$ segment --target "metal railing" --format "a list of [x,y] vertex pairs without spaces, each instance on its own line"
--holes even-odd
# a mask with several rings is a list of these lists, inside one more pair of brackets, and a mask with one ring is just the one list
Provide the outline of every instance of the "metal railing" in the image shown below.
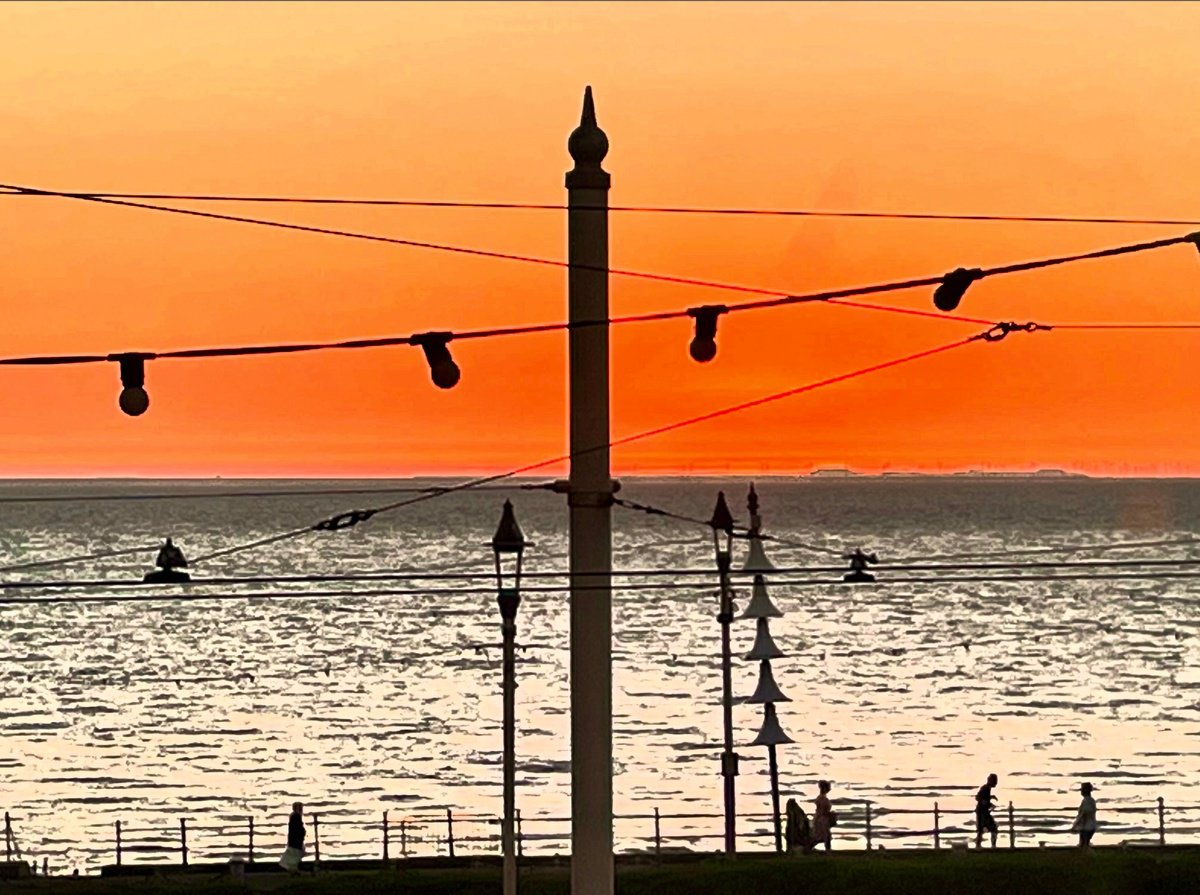
[[[412,857],[499,854],[501,818],[495,815],[460,813],[448,809],[437,813],[407,813],[399,817],[386,810],[375,820],[317,813],[307,816],[310,835],[308,857],[318,865],[322,860],[392,860]],[[121,865],[127,856],[175,854],[182,865],[202,855],[205,860],[276,861],[285,844],[279,831],[287,825],[275,823],[265,841],[251,816],[241,825],[197,826],[180,817],[177,828],[123,828],[120,820],[114,823],[116,865]],[[938,801],[929,809],[887,808],[876,803],[839,801],[835,806],[839,820],[834,832],[838,848],[881,849],[889,842],[938,849],[975,836],[974,809],[944,809]],[[705,844],[722,840],[722,813],[666,813],[655,807],[651,813],[614,816],[618,841],[637,844],[622,851],[660,856],[666,851],[712,851]],[[1176,844],[1200,833],[1200,806],[1168,806],[1160,796],[1151,804],[1101,807],[1100,837],[1121,836],[1119,841],[1166,846],[1169,834]],[[1011,802],[995,811],[1001,839],[1010,848],[1047,844],[1045,836],[1062,837],[1061,844],[1069,844],[1075,808],[1019,808]],[[570,843],[570,818],[553,816],[523,817],[518,810],[515,818],[517,854],[567,854]],[[772,814],[739,814],[743,823],[738,843],[770,851],[774,846]],[[686,822],[688,831],[672,832],[668,828]]]
[[[332,809],[307,815],[309,835],[306,858],[316,864],[329,861],[393,861],[409,858],[500,855],[502,821],[497,815],[446,811],[403,813],[388,810],[368,818]],[[286,819],[271,822],[268,833],[252,816],[239,823],[204,824],[203,818],[177,817],[168,824],[130,827],[118,819],[111,824],[112,845],[81,849],[102,862],[110,856],[117,867],[163,862],[164,858],[183,867],[198,862],[276,863],[285,848]],[[834,844],[837,849],[880,850],[895,842],[907,847],[941,849],[969,844],[976,834],[974,808],[944,808],[936,800],[930,808],[891,808],[869,801],[838,800]],[[649,812],[614,816],[615,835],[620,852],[658,858],[667,853],[718,851],[723,839],[723,813],[667,813],[656,807]],[[1200,841],[1200,805],[1169,806],[1162,797],[1142,805],[1124,803],[1100,808],[1099,840],[1160,846]],[[1018,807],[1011,802],[995,810],[1001,845],[1009,848],[1075,844],[1070,831],[1075,808]],[[570,850],[570,818],[561,816],[523,816],[519,810],[515,817],[517,856],[566,856]],[[738,846],[750,851],[768,852],[774,849],[773,817],[768,813],[739,814]],[[12,831],[13,817],[4,814],[6,861],[22,858]],[[104,838],[89,834],[90,841]]]

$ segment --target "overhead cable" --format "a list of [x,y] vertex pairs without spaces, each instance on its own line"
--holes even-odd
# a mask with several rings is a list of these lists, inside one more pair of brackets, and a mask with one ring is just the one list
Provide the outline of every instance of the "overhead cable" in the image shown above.
[[[495,587],[444,587],[440,588],[390,588],[374,590],[330,590],[233,593],[122,593],[106,595],[90,594],[63,596],[0,597],[0,605],[10,606],[59,604],[176,603],[295,599],[372,599],[401,596],[431,600],[446,596],[476,596],[495,599]],[[908,586],[916,584],[947,584],[1108,581],[1200,580],[1200,572],[1160,571],[1150,572],[981,575],[946,575],[881,578],[871,582],[851,582],[822,578],[772,580],[772,587],[823,587],[843,589]],[[712,584],[696,583],[657,582],[640,584],[576,585],[537,585],[521,588],[522,593],[615,592],[625,591],[712,590]]]
[[1200,226],[1200,219],[1049,215],[1010,215],[978,213],[909,212],[680,206],[658,205],[619,205],[597,206],[538,203],[396,199],[176,193],[87,191],[35,192],[6,189],[0,195],[19,196],[51,195],[79,198],[273,204],[296,204],[504,210],[601,211],[620,213],[656,213],[692,215],[886,219],[907,220],[1144,225]]
[[[208,587],[236,587],[267,584],[332,584],[393,581],[430,583],[495,581],[495,571],[442,572],[438,571],[366,570],[358,572],[224,576],[191,579],[183,582],[155,582],[108,579],[0,582],[0,590],[47,590],[66,591],[82,589],[151,590],[178,588],[189,591]],[[1013,563],[970,562],[947,564],[912,562],[881,562],[872,566],[876,572],[1034,571],[1038,572],[1092,569],[1182,568],[1200,565],[1200,558],[1156,558]],[[589,578],[603,576],[621,579],[671,578],[674,584],[686,578],[711,579],[715,570],[703,568],[656,568],[652,569],[620,569],[594,574],[564,571],[524,571],[521,578],[527,581],[561,581],[574,578],[586,585]],[[772,575],[838,574],[847,571],[845,566],[796,566],[780,565],[772,569]],[[759,572],[731,569],[729,574],[735,579],[751,577]],[[681,586],[714,587],[710,582],[684,582]],[[621,587],[640,588],[643,584],[628,584]],[[673,583],[660,585],[669,589]]]

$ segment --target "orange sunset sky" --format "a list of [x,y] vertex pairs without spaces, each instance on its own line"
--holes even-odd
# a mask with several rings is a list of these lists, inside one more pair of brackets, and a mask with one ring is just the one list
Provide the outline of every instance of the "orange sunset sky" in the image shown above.
[[[8,3],[0,4],[0,183],[79,191],[228,193],[561,203],[567,141],[588,83],[611,145],[612,203],[1200,219],[1200,4],[1171,3]],[[563,453],[566,446],[566,336],[555,333],[454,344],[463,380],[452,392],[434,388],[418,348],[148,364],[149,413],[134,419],[119,413],[116,365],[0,368],[0,476],[361,476],[493,472]],[[564,270],[48,198],[0,197],[0,356],[107,352],[366,337],[562,320],[566,315]],[[1113,475],[1200,473],[1196,332],[1058,332],[979,345],[615,450],[616,473],[801,472],[832,464],[862,471],[1061,468]],[[612,266],[801,292],[916,277],[1177,235],[1200,227],[849,220],[613,214]],[[613,436],[623,435],[965,337],[980,326],[827,306],[802,306],[724,317],[714,363],[690,361],[688,321],[620,327],[613,332]],[[959,311],[988,319],[1090,322],[1200,321],[1200,255],[1188,246],[985,280],[969,292]],[[192,207],[552,258],[565,258],[564,212],[377,208],[192,203]],[[740,300],[738,294],[613,278],[610,295],[614,315]],[[932,310],[929,288],[878,296],[879,303]]]

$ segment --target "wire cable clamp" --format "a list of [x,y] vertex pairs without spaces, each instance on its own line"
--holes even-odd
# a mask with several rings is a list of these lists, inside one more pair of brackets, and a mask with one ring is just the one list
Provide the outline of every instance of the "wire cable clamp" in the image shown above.
[[973,339],[995,342],[1003,340],[1009,333],[1018,332],[1050,331],[1053,327],[1033,322],[1018,323],[1009,321],[1010,322],[998,322],[987,330],[977,335]]
[[373,517],[378,510],[354,510],[339,514],[316,524],[312,530],[317,531],[335,531],[350,528]]

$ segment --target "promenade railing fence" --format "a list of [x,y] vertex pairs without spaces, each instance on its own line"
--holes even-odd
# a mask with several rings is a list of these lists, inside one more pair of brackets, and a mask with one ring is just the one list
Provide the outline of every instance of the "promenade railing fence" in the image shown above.
[[[316,864],[338,860],[378,860],[384,863],[412,857],[474,857],[500,854],[500,819],[497,815],[454,811],[424,812],[385,811],[371,817],[332,809],[307,814],[306,860]],[[149,863],[278,862],[286,845],[287,817],[247,818],[241,822],[206,822],[203,817],[179,816],[166,823],[130,826],[121,820],[86,827],[91,853],[101,852],[104,863],[120,866]],[[836,801],[835,849],[877,850],[896,847],[942,849],[975,844],[975,810],[933,802],[928,808],[889,808],[873,801]],[[646,813],[618,815],[613,819],[618,852],[654,857],[673,852],[716,852],[722,847],[724,815],[717,813],[664,811],[656,807]],[[1200,844],[1200,805],[1169,805],[1161,797],[1144,804],[1101,805],[1095,844],[1153,846]],[[999,828],[998,847],[1006,848],[1073,845],[1074,807],[1020,807],[1010,802],[997,806],[993,815]],[[526,816],[516,813],[517,855],[566,856],[570,849],[570,818],[565,816]],[[738,845],[742,851],[769,852],[775,849],[774,823],[770,813],[739,814]],[[17,837],[18,818],[4,813],[5,861],[39,858],[28,842],[22,856]]]

